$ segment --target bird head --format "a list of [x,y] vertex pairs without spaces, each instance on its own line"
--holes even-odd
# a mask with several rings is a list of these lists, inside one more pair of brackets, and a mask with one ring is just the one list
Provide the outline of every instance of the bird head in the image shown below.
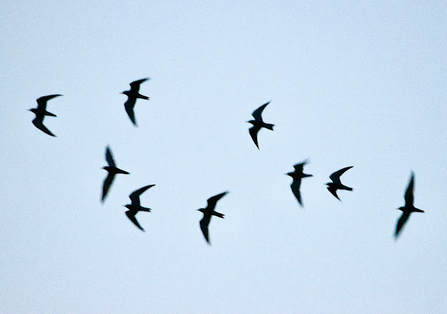
[[403,207],[395,208],[402,211],[404,211],[405,207],[406,206],[401,206]]
[[287,175],[293,178],[294,176],[294,172],[289,172],[284,175]]
[[245,122],[250,123],[253,125],[254,125],[256,121],[254,120],[250,120]]
[[131,209],[131,205],[129,204],[125,205],[122,205],[125,207],[130,210]]
[[30,111],[34,113],[36,113],[36,108],[32,108],[27,110]]
[[205,213],[205,209],[203,208],[198,209],[196,210],[199,211],[203,213]]
[[129,95],[129,91],[124,91],[120,93],[126,95],[128,96]]

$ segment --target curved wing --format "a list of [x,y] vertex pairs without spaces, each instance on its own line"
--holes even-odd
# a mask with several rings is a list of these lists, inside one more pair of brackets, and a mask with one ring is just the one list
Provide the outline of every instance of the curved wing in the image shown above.
[[255,119],[255,120],[259,121],[263,121],[262,117],[262,113],[265,108],[270,102],[270,101],[266,103],[258,108],[254,111],[253,111],[252,115]]
[[204,215],[204,216],[200,221],[200,227],[203,234],[208,244],[212,244],[210,243],[209,234],[209,224],[211,219],[211,215]]
[[140,230],[145,231],[141,226],[137,220],[135,216],[135,213],[134,213],[129,210],[125,212],[126,216],[135,224],[135,226],[139,228]]
[[43,123],[43,117],[39,118],[36,117],[36,118],[32,120],[33,125],[40,130],[45,133],[51,136],[56,137]]
[[335,183],[337,184],[341,184],[340,177],[343,173],[352,168],[354,166],[349,166],[344,168],[343,168],[337,171],[332,174],[331,174],[329,178]]
[[414,187],[414,174],[412,171],[408,187],[407,188],[404,196],[405,202],[405,206],[412,206],[414,201],[414,193],[413,195]]
[[45,112],[47,101],[53,98],[60,96],[63,96],[60,94],[53,94],[51,95],[43,96],[37,99],[36,100],[38,104],[38,110],[44,110]]
[[207,209],[211,211],[214,210],[215,207],[218,200],[219,200],[228,193],[230,192],[226,191],[209,198],[207,201],[208,207]]
[[135,126],[137,126],[136,120],[135,118],[134,107],[136,102],[136,98],[132,97],[129,97],[125,104],[124,103],[125,109],[130,119]]
[[301,199],[300,188],[301,182],[301,178],[298,178],[294,179],[291,185],[291,189],[294,195],[301,206],[303,206],[302,200]]
[[394,235],[396,239],[399,235],[399,234],[407,221],[408,220],[411,213],[412,212],[403,212],[401,216],[398,220],[396,226],[395,235]]
[[155,184],[151,184],[143,187],[137,190],[136,190],[129,195],[132,205],[136,206],[140,206],[140,195],[148,189],[154,186],[155,186]]
[[132,92],[137,93],[139,92],[140,84],[150,79],[148,78],[142,78],[144,79],[137,80],[130,83],[131,91]]
[[249,129],[249,133],[253,141],[258,149],[259,149],[259,147],[257,137],[258,133],[260,129],[260,127],[254,126]]
[[107,146],[106,149],[105,157],[107,162],[110,167],[116,167],[115,160],[114,162],[113,156],[112,154],[109,146]]
[[108,173],[108,174],[103,183],[102,196],[101,200],[103,203],[111,186],[115,176],[114,174]]

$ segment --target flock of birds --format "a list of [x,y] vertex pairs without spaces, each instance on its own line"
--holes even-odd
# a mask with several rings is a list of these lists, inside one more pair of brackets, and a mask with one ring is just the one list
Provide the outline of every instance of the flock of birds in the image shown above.
[[[410,180],[404,196],[405,201],[405,205],[397,208],[403,212],[397,222],[394,234],[396,240],[412,212],[425,212],[422,210],[414,207],[414,174],[412,171]],[[229,192],[226,191],[211,197],[207,201],[207,206],[197,210],[203,213],[203,217],[200,221],[200,227],[204,237],[208,244],[210,244],[209,231],[209,226],[212,215],[224,219],[224,214],[215,211],[216,203]],[[54,98],[63,95],[57,94],[53,94],[37,98],[37,108],[28,109],[36,115],[32,122],[36,128],[49,135],[55,137],[55,136],[43,123],[45,116],[50,116],[57,117],[46,109],[48,101]],[[142,99],[149,100],[149,97],[139,93],[140,85],[150,78],[144,78],[130,83],[130,90],[121,92],[128,97],[124,105],[126,112],[134,126],[137,126],[134,110],[137,99]],[[137,212],[150,212],[152,209],[141,206],[140,195],[156,184],[151,184],[140,188],[132,192],[129,196],[132,203],[124,206],[128,209],[125,214],[140,230],[144,231],[136,218]],[[103,183],[101,202],[104,202],[112,184],[117,174],[128,174],[130,173],[117,167],[112,154],[110,147],[107,145],[105,155],[108,166],[102,167],[108,173]],[[267,102],[252,112],[253,119],[246,122],[253,124],[249,129],[249,133],[255,145],[259,150],[258,137],[259,131],[263,128],[273,131],[274,124],[266,123],[263,121],[262,112],[270,102]],[[303,169],[307,161],[305,161],[294,165],[294,171],[286,174],[292,178],[291,189],[300,206],[303,206],[300,189],[302,179],[308,177],[312,177],[312,174],[304,174]],[[332,173],[329,177],[332,182],[326,183],[328,191],[336,198],[340,200],[337,194],[337,190],[342,190],[353,191],[353,188],[347,186],[342,183],[340,177],[354,166],[348,166]]]

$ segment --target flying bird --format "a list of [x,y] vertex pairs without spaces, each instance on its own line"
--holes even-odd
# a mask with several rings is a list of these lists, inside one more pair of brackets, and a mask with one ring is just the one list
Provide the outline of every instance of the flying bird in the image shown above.
[[152,209],[141,206],[140,201],[140,195],[148,189],[154,186],[155,186],[155,184],[151,184],[143,187],[137,190],[136,190],[129,195],[130,201],[131,199],[131,204],[126,205],[124,206],[128,209],[125,213],[127,216],[140,230],[145,231],[138,222],[135,216],[139,211],[150,212],[151,210]]
[[273,131],[274,124],[269,124],[264,122],[262,118],[262,113],[265,108],[270,102],[270,101],[261,106],[252,113],[254,120],[250,120],[246,122],[253,124],[251,125],[254,125],[249,129],[249,133],[253,141],[258,149],[259,149],[259,147],[257,137],[258,133],[261,128],[265,128]]
[[63,95],[57,94],[51,94],[53,95],[49,95],[41,97],[36,100],[38,105],[37,108],[28,109],[35,114],[35,118],[32,121],[35,127],[39,129],[43,132],[51,136],[56,137],[43,123],[45,116],[51,116],[56,117],[56,115],[46,110],[47,101],[51,99]]
[[139,92],[141,82],[142,83],[148,80],[149,80],[149,78],[145,78],[143,79],[137,80],[130,83],[130,90],[126,91],[123,91],[122,94],[124,94],[128,96],[128,100],[127,100],[124,105],[127,113],[130,119],[135,126],[137,126],[136,120],[135,117],[134,109],[137,98],[148,100],[149,100],[149,97],[141,94]]
[[213,215],[218,217],[220,218],[224,218],[224,214],[217,212],[214,210],[217,202],[218,201],[229,192],[227,191],[222,193],[221,193],[209,198],[207,201],[207,207],[198,209],[198,211],[202,212],[203,213],[203,217],[200,221],[200,227],[203,234],[208,244],[212,244],[210,243],[209,234],[209,226],[211,218]]
[[401,207],[397,208],[403,212],[401,216],[398,220],[396,226],[395,234],[394,235],[396,240],[399,235],[402,229],[409,218],[411,213],[414,212],[419,212],[424,213],[424,211],[415,207],[414,208],[413,202],[414,204],[414,194],[413,196],[414,188],[414,172],[411,172],[411,175],[409,183],[404,196],[405,201],[405,205]]
[[103,203],[105,199],[114,179],[116,174],[128,174],[130,173],[121,169],[117,168],[114,160],[109,146],[107,146],[106,149],[105,157],[108,164],[109,165],[102,168],[108,172],[107,176],[104,181],[103,185],[102,196],[101,200]]
[[300,189],[302,178],[308,177],[312,177],[314,175],[303,173],[303,168],[306,163],[307,163],[307,159],[306,161],[294,165],[294,172],[290,172],[285,175],[291,176],[293,180],[290,186],[293,193],[300,205],[303,206],[302,200],[301,197]]
[[333,182],[326,183],[328,189],[330,193],[332,193],[337,199],[341,201],[337,194],[337,190],[347,190],[352,192],[353,188],[343,185],[340,180],[340,176],[345,172],[353,167],[354,166],[350,166],[341,169],[337,171],[330,175],[330,177],[329,177]]

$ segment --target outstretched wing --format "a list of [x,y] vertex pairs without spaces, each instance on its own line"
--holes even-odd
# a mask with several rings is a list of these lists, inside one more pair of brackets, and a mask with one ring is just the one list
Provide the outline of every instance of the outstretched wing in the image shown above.
[[132,205],[136,206],[140,206],[140,195],[148,189],[154,186],[155,186],[155,184],[151,184],[143,187],[137,190],[136,190],[129,195]]
[[209,224],[211,219],[211,215],[204,215],[204,216],[200,221],[200,227],[203,234],[208,244],[212,244],[210,243],[209,234]]
[[149,78],[145,78],[143,79],[137,80],[130,83],[131,88],[131,92],[135,92],[135,93],[139,92],[140,84],[148,80],[149,80]]
[[43,115],[42,117],[36,118],[32,120],[33,125],[40,130],[45,133],[51,136],[56,137],[43,123]]
[[109,146],[107,146],[106,149],[105,157],[107,162],[110,167],[116,167],[115,160],[114,162],[113,156],[112,154]]
[[412,171],[410,179],[409,184],[406,191],[404,196],[405,200],[405,206],[409,206],[413,205],[414,199],[414,193],[413,195],[414,187],[414,174]]
[[409,218],[411,212],[403,212],[401,216],[398,220],[396,226],[395,234],[394,235],[396,240],[403,227]]
[[135,216],[135,213],[134,213],[129,210],[125,212],[126,216],[137,226],[140,230],[145,231],[141,226],[137,220]]
[[258,133],[260,129],[260,127],[254,126],[249,129],[249,133],[253,141],[258,149],[259,149],[257,137]]
[[265,108],[270,102],[270,101],[266,103],[255,110],[252,114],[252,115],[255,119],[255,120],[259,121],[263,121],[262,117],[262,113]]
[[37,99],[36,100],[38,104],[38,110],[46,110],[46,107],[47,101],[53,98],[60,96],[63,96],[60,94],[51,94],[53,95],[49,95],[41,97]]
[[332,174],[331,174],[329,178],[335,183],[337,184],[341,184],[340,177],[343,173],[352,168],[354,166],[349,166],[344,168],[343,168],[337,171]]
[[208,208],[210,210],[214,210],[215,207],[218,200],[219,200],[228,193],[230,192],[226,191],[211,197],[207,200]]
[[135,126],[137,126],[136,120],[135,118],[134,107],[136,102],[136,98],[132,97],[129,97],[125,104],[124,103],[125,109],[130,119]]
[[295,178],[292,183],[291,185],[291,189],[294,195],[301,206],[303,206],[301,198],[300,189],[301,182],[301,178]]
[[111,186],[115,176],[114,174],[108,173],[108,174],[103,183],[102,196],[101,200],[103,203]]

